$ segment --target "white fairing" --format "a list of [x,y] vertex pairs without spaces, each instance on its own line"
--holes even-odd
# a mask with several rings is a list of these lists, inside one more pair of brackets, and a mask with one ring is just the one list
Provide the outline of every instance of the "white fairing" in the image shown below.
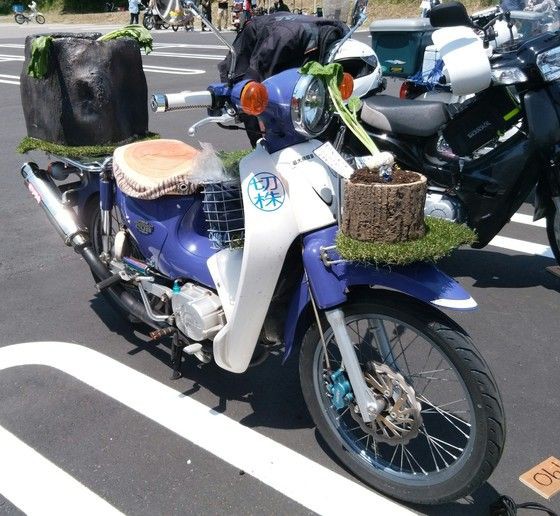
[[[254,152],[241,161],[240,169],[245,217],[245,241],[241,257],[239,251],[224,251],[209,260],[208,265],[218,290],[227,318],[227,325],[215,336],[213,345],[215,362],[221,367],[236,373],[243,373],[248,367],[259,337],[287,251],[296,237],[302,233],[330,225],[335,222],[336,211],[333,178],[329,170],[312,152],[321,142],[311,141],[290,147],[271,155],[259,144]],[[241,262],[237,285],[234,277],[240,258]],[[330,207],[324,199],[332,201]]]
[[465,27],[448,27],[434,31],[432,39],[445,65],[446,73],[454,95],[465,95],[479,92],[487,88],[491,82],[491,70],[489,58],[481,40],[472,29]]

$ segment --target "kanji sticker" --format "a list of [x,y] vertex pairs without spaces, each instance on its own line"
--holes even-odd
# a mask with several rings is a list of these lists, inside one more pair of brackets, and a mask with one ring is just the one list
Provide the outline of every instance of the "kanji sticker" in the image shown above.
[[272,173],[263,172],[254,175],[249,182],[248,189],[248,195],[251,201],[259,210],[266,211],[274,211],[278,209],[283,205],[285,198],[285,189],[280,179]]

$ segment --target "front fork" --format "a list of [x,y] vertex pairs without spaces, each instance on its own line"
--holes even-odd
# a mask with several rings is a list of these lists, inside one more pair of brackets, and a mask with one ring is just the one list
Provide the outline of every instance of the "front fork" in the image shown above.
[[[348,376],[356,402],[365,423],[371,422],[384,407],[385,403],[381,398],[377,398],[366,383],[362,369],[359,362],[345,322],[344,312],[339,308],[324,311],[327,320],[332,328],[336,342],[342,358],[343,366]],[[374,333],[382,337],[379,341],[382,348],[384,342],[388,348],[388,351],[381,349],[383,354],[391,354],[391,350],[389,344],[385,331],[379,327],[374,329]]]

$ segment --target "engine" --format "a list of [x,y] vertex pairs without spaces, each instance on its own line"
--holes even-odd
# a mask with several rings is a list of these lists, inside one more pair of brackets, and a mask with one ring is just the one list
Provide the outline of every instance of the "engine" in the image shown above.
[[429,216],[437,218],[441,218],[457,222],[463,222],[463,215],[460,201],[454,197],[447,195],[443,189],[429,188],[427,193],[424,211],[425,216]]
[[225,317],[219,297],[215,293],[208,289],[191,283],[187,283],[181,287],[180,292],[174,292],[172,298],[172,309],[175,317],[177,328],[190,338],[198,342],[208,339],[212,339],[225,324]]

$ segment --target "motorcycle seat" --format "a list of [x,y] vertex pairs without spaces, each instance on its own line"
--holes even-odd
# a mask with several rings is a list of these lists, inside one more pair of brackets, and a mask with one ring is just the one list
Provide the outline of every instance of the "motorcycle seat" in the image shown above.
[[386,132],[425,137],[436,134],[439,128],[449,120],[449,115],[445,104],[441,102],[402,99],[386,95],[376,95],[364,100],[361,113],[361,119],[367,125]]
[[142,199],[156,199],[166,194],[189,195],[194,193],[199,186],[200,181],[195,180],[194,175],[199,151],[179,140],[160,139],[137,142],[119,147],[113,153],[113,173],[119,189],[129,196]]

